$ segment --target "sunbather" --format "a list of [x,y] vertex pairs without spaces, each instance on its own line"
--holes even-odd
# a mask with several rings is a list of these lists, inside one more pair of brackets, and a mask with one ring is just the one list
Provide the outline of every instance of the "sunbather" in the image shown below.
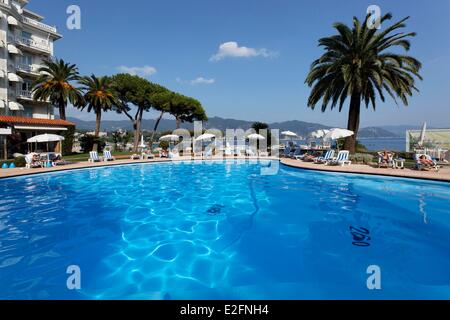
[[168,158],[169,155],[167,150],[163,149],[164,150],[161,150],[159,155],[161,159],[162,158]]
[[384,167],[389,167],[393,162],[393,153],[389,152],[385,150],[386,151],[380,152],[378,152],[378,163],[379,167],[386,166]]
[[427,166],[433,166],[435,165],[434,161],[430,159],[425,155],[421,155],[418,160],[419,163],[420,161],[420,164]]
[[320,157],[322,154],[322,152],[318,151],[314,152],[313,154],[309,154],[303,157],[303,161],[308,162],[314,162],[316,158]]

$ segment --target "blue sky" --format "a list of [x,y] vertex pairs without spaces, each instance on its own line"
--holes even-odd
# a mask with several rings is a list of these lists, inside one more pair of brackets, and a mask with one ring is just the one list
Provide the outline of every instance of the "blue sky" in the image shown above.
[[[420,59],[424,65],[422,72],[425,80],[418,85],[421,92],[411,99],[410,107],[396,106],[392,100],[379,104],[376,113],[370,110],[362,112],[362,126],[389,124],[420,124],[426,120],[431,126],[450,127],[448,92],[450,88],[450,18],[450,0],[420,1],[393,0],[381,1],[348,0],[344,1],[230,0],[225,1],[205,0],[162,1],[144,0],[129,1],[85,0],[31,0],[28,8],[44,15],[48,24],[56,25],[64,38],[55,43],[55,55],[78,65],[82,74],[110,75],[124,70],[138,73],[173,90],[199,99],[210,116],[270,122],[295,119],[337,126],[346,126],[347,112],[310,110],[306,105],[309,89],[304,82],[310,63],[322,53],[316,41],[321,37],[333,34],[332,23],[339,21],[349,23],[354,15],[363,18],[370,3],[379,5],[383,13],[392,12],[395,20],[411,15],[407,30],[417,32],[410,54]],[[81,6],[82,30],[68,30],[66,8],[72,4]],[[81,113],[71,108],[67,114],[84,119],[94,119],[93,114]],[[104,119],[125,119],[124,116],[109,113]],[[155,116],[151,112],[146,118]]]

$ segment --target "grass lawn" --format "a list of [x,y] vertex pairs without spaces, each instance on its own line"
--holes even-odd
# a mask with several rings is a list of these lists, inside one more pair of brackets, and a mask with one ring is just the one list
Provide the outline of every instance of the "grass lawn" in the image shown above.
[[[89,153],[79,153],[81,154],[77,154],[65,156],[64,155],[63,159],[69,161],[74,162],[78,162],[87,161],[89,158]],[[133,152],[113,152],[112,155],[117,158],[129,158],[129,156],[133,154]],[[98,154],[101,155],[101,154],[102,153]]]

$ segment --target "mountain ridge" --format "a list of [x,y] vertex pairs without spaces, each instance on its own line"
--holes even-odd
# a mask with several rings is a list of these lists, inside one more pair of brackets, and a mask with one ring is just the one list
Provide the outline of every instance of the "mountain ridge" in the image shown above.
[[[306,136],[311,132],[320,129],[330,129],[331,127],[323,124],[307,122],[298,120],[290,120],[286,121],[269,123],[269,127],[275,129],[282,131],[292,131],[302,136]],[[230,129],[249,129],[255,121],[251,121],[217,117],[211,117],[204,125],[204,129],[217,129],[221,130]],[[358,135],[359,138],[394,138],[401,137],[398,130],[388,130],[387,127],[379,126],[373,126],[371,127],[361,128]],[[114,131],[119,129],[128,130],[132,129],[132,121],[126,120],[103,120],[101,126],[102,131]],[[77,129],[89,131],[94,130],[95,126],[95,121],[87,120],[83,120],[73,117],[68,117],[68,120],[76,124]],[[167,119],[162,119],[157,130],[161,132],[174,130],[176,126],[175,120]],[[153,130],[155,119],[143,119],[142,128],[149,131]],[[188,123],[184,123],[181,128],[193,129],[193,124]],[[410,128],[415,130],[415,127]]]

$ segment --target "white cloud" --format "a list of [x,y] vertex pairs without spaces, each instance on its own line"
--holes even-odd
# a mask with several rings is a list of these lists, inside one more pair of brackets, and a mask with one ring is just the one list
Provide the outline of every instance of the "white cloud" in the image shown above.
[[176,78],[176,80],[178,83],[194,85],[210,85],[215,83],[215,79],[213,78],[208,79],[201,76],[195,79],[187,81],[183,80],[180,77]]
[[277,53],[269,50],[265,48],[258,49],[242,46],[240,47],[237,42],[231,41],[232,42],[227,42],[220,45],[218,52],[210,57],[209,61],[219,61],[227,57],[232,57],[236,58],[245,57],[255,57],[259,56],[261,57],[268,58],[277,56]]
[[203,77],[198,77],[195,79],[190,81],[190,84],[193,85],[203,84],[208,85],[213,84],[215,83],[215,79],[211,78],[212,79],[208,79]]
[[150,76],[156,73],[158,71],[154,67],[146,65],[147,66],[139,67],[134,67],[122,66],[118,67],[118,69],[120,72],[127,73],[133,75],[146,76]]

